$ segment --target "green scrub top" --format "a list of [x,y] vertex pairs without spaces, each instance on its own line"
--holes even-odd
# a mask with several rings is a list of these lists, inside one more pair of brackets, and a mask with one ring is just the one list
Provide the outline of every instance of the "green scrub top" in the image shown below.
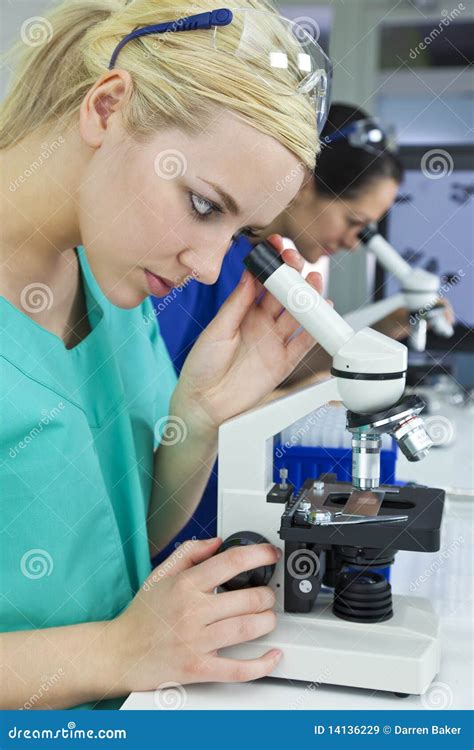
[[[1,566],[0,631],[16,631],[59,626],[112,619],[127,606],[151,570],[146,524],[153,474],[153,454],[161,421],[168,413],[169,400],[176,384],[175,372],[159,332],[151,299],[132,309],[118,309],[105,298],[90,270],[83,247],[77,247],[91,331],[75,348],[66,349],[62,340],[0,296],[0,382],[1,424],[0,453],[1,499]],[[29,305],[49,304],[48,289],[40,290],[35,301],[32,287]]]

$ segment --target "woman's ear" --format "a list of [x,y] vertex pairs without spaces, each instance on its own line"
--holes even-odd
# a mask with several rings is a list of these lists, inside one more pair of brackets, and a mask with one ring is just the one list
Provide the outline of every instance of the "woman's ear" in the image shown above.
[[80,110],[80,134],[87,145],[93,148],[98,148],[102,145],[109,123],[109,118],[116,113],[129,101],[133,86],[131,75],[127,71],[119,70],[113,70],[105,74],[93,85],[84,98]]
[[313,200],[315,195],[317,192],[317,187],[315,177],[313,172],[308,171],[303,182],[300,192],[305,198],[309,202]]

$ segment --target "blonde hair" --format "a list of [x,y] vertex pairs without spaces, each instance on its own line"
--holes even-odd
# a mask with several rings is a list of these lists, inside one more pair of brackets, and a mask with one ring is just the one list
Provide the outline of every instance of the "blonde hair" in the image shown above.
[[[221,32],[229,51],[214,48],[210,43],[211,30],[180,32],[140,37],[126,44],[121,50],[116,66],[129,72],[134,83],[130,99],[122,110],[124,127],[136,139],[151,137],[162,126],[177,126],[196,133],[220,106],[232,112],[249,125],[274,138],[287,148],[309,169],[313,169],[319,148],[314,108],[307,96],[300,94],[285,96],[261,82],[258,59],[249,64],[231,53],[241,36],[237,24],[233,22]],[[9,94],[0,108],[0,148],[8,148],[35,130],[57,120],[65,127],[72,122],[88,89],[107,71],[113,50],[120,40],[136,28],[222,7],[222,2],[203,0],[185,9],[180,0],[67,0],[40,20],[45,28],[36,29],[36,39],[19,42],[10,54],[20,56]],[[239,7],[267,12],[256,22],[263,39],[273,32],[278,33],[278,14],[265,0],[241,0]],[[271,28],[268,13],[274,13],[275,29]],[[38,43],[38,32],[47,35],[43,43]],[[294,81],[286,81],[286,86],[294,85]]]

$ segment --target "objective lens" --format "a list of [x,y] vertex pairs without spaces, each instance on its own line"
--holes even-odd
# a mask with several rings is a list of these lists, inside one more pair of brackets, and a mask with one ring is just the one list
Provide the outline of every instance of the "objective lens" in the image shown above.
[[421,419],[417,416],[411,416],[406,420],[399,424],[392,432],[401,450],[408,460],[413,462],[421,460],[426,455],[432,446],[432,442]]
[[376,434],[355,433],[352,439],[352,484],[354,488],[362,490],[377,488],[380,483],[380,462],[379,458],[381,446],[381,437]]

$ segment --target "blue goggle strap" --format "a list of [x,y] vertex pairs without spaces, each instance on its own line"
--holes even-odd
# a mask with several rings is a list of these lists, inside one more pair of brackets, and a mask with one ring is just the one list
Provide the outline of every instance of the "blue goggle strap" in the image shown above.
[[114,68],[118,56],[122,48],[130,41],[142,36],[172,32],[207,29],[218,26],[225,26],[231,23],[233,18],[232,10],[226,8],[222,8],[207,12],[201,13],[172,21],[143,27],[136,29],[124,37],[114,49],[108,68],[110,70]]

